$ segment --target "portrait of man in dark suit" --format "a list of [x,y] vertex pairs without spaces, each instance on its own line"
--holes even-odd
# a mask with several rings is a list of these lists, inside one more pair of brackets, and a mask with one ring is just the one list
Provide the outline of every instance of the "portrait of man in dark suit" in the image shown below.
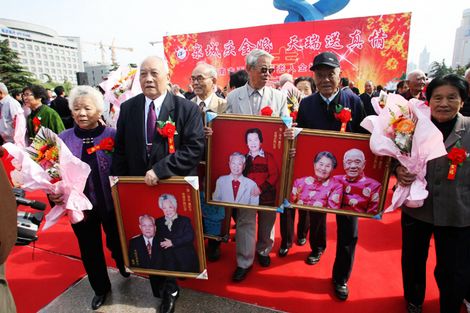
[[177,201],[174,195],[168,194],[162,194],[158,200],[158,205],[165,215],[156,220],[156,239],[158,247],[156,262],[156,269],[162,270],[186,272],[199,272],[199,264],[198,259],[194,245],[194,231],[189,218],[177,214]]
[[149,268],[155,268],[155,262],[157,255],[157,243],[155,235],[156,230],[155,221],[154,217],[146,214],[139,217],[139,227],[142,233],[130,239],[129,246],[129,259],[130,265],[134,267]]

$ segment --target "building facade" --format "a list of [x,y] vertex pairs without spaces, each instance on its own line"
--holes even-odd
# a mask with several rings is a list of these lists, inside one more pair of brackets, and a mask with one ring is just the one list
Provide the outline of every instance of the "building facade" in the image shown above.
[[19,54],[22,65],[39,79],[43,81],[51,80],[60,83],[68,81],[75,85],[77,84],[76,72],[83,72],[83,67],[79,37],[75,37],[59,36],[57,32],[47,27],[25,22],[0,18],[0,40],[8,39],[10,47]]
[[464,10],[462,18],[461,25],[456,31],[454,46],[454,51],[453,56],[452,67],[463,66],[467,65],[470,61],[470,8],[465,10]]
[[96,86],[100,84],[102,81],[106,79],[111,69],[111,65],[105,64],[93,64],[85,61],[84,66],[84,70],[87,75],[88,83],[88,84],[92,86]]

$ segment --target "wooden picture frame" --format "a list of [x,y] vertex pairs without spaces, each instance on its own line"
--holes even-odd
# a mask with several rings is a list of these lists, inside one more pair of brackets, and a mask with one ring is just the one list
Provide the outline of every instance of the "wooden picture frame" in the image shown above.
[[390,158],[373,154],[369,147],[369,141],[370,135],[344,132],[303,129],[296,137],[292,145],[296,150],[295,158],[291,159],[286,192],[286,198],[293,208],[366,217],[370,218],[382,214],[387,191],[390,172]]
[[[283,192],[285,188],[288,151],[288,142],[284,140],[284,131],[286,127],[281,118],[277,117],[225,114],[217,114],[216,118],[208,122],[214,133],[208,139],[206,180],[206,203],[235,208],[245,208],[272,211],[277,211],[283,200]],[[233,186],[230,178],[231,172],[229,162],[233,153],[238,153],[245,157],[245,162],[239,186]],[[251,146],[253,150],[261,141],[262,157],[248,158],[249,149],[246,140],[259,140]],[[258,196],[251,192],[258,188]],[[243,158],[240,156],[236,156],[237,162]],[[253,132],[254,128],[259,130]],[[246,133],[252,131],[251,135]]]
[[[190,182],[197,182],[197,177],[175,177],[159,181],[158,185],[150,187],[145,184],[143,177],[117,177],[113,183],[112,190],[119,233],[125,265],[133,272],[144,274],[207,279],[207,269],[205,255],[203,231],[201,219],[200,197],[199,190],[194,188]],[[174,210],[174,200],[176,200],[176,218],[166,218],[160,204],[167,210]],[[151,249],[145,245],[152,241]],[[154,240],[144,238],[152,238],[152,231]]]

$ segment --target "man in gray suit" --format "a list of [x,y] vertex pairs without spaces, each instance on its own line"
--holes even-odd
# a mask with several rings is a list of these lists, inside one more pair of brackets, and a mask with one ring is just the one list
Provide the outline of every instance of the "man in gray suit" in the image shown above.
[[229,165],[231,173],[228,175],[220,176],[216,182],[216,187],[213,196],[213,200],[217,201],[237,203],[241,204],[258,205],[259,203],[259,196],[254,196],[253,190],[258,188],[255,182],[247,177],[243,176],[243,172],[246,160],[244,155],[239,152],[233,152],[229,158]]
[[202,111],[210,111],[218,113],[224,113],[227,107],[226,100],[218,97],[215,93],[215,91],[217,80],[217,71],[215,67],[209,64],[205,63],[199,63],[194,69],[191,76],[191,80],[193,89],[196,96],[190,100],[194,102],[199,105]]
[[[247,84],[234,90],[228,95],[227,100],[228,107],[226,112],[237,114],[260,115],[262,109],[269,106],[272,110],[272,116],[288,116],[287,99],[281,92],[266,85],[275,69],[271,64],[274,57],[265,51],[257,49],[253,49],[246,57],[246,69],[248,73],[249,79]],[[231,279],[237,282],[244,280],[247,274],[251,268],[254,260],[256,250],[259,263],[262,267],[267,267],[271,264],[269,254],[272,249],[274,242],[274,225],[276,217],[276,212],[258,211],[258,240],[256,243],[256,215],[257,211],[252,209],[238,209],[236,240],[237,258],[237,267]]]

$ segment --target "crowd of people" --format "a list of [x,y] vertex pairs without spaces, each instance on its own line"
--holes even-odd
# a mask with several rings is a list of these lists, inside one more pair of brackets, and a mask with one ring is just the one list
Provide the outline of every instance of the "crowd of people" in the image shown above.
[[[346,132],[361,133],[367,132],[359,125],[366,115],[376,114],[370,101],[384,89],[367,80],[362,95],[348,78],[341,78],[340,62],[334,53],[324,52],[315,56],[312,67],[313,77],[293,77],[289,74],[282,75],[273,83],[273,56],[266,51],[255,49],[246,56],[246,70],[231,73],[229,87],[217,88],[217,68],[207,63],[199,63],[191,73],[191,89],[186,93],[170,83],[168,67],[163,59],[149,56],[141,64],[139,77],[142,93],[122,103],[116,129],[108,126],[102,115],[105,105],[101,92],[89,86],[76,86],[66,99],[61,86],[55,89],[56,98],[51,102],[46,89],[37,85],[25,86],[17,99],[9,95],[6,85],[0,82],[0,133],[2,142],[14,142],[16,125],[24,118],[27,126],[26,140],[34,137],[40,127],[46,127],[57,133],[74,155],[90,166],[91,170],[84,192],[94,207],[85,213],[85,220],[71,226],[78,240],[83,263],[94,293],[91,306],[95,311],[104,303],[111,289],[101,238],[101,227],[106,232],[106,243],[122,276],[129,277],[124,264],[109,183],[108,176],[144,176],[146,185],[155,186],[160,180],[175,176],[197,175],[197,166],[205,157],[206,139],[214,133],[205,123],[201,113],[207,112],[259,115],[263,108],[269,105],[273,116],[289,116],[286,93],[281,88],[290,81],[302,94],[296,122],[299,128],[339,131],[343,123],[334,117],[334,108],[338,103],[352,111],[352,120],[346,124]],[[470,289],[470,199],[467,195],[470,190],[470,165],[464,161],[454,180],[447,180],[448,158],[444,156],[427,163],[428,198],[420,208],[402,209],[402,268],[404,293],[408,312],[421,312],[425,291],[426,263],[430,238],[435,235],[437,260],[435,275],[440,293],[440,306],[443,313],[459,312],[463,301]],[[446,149],[457,145],[468,151],[470,147],[470,118],[462,116],[470,112],[469,94],[470,68],[463,77],[452,75],[432,79],[429,85],[424,71],[416,70],[408,73],[406,79],[398,83],[396,92],[408,99],[415,98],[429,102],[432,121],[443,134]],[[261,267],[270,267],[271,251],[274,245],[274,228],[277,212],[238,208],[236,216],[236,267],[232,275],[232,281],[241,282],[248,275],[256,258]],[[349,295],[348,280],[352,272],[358,235],[358,216],[336,214],[337,238],[336,256],[332,269],[332,287],[337,298],[344,301]],[[308,231],[311,251],[305,262],[310,265],[318,264],[326,248],[326,213],[299,210],[296,244],[306,245]],[[159,312],[173,312],[180,293],[177,280],[172,277],[149,275],[153,296],[161,299]],[[243,172],[254,193],[244,195],[244,202],[274,205],[274,200],[265,186],[271,177],[265,172]],[[229,159],[230,176],[239,178],[246,164],[256,164],[257,168],[269,166],[269,155],[258,151],[232,154]],[[282,242],[278,255],[285,258],[293,243],[295,208],[288,208],[281,215]],[[178,135],[174,139],[175,153],[170,152],[168,143],[156,130],[156,121],[165,121],[174,120]],[[323,166],[324,184],[338,162],[327,150],[315,156],[315,164]],[[114,138],[115,148],[112,156],[101,151],[89,154],[87,150],[106,137]],[[139,220],[142,233],[153,240],[157,222],[152,216],[142,216]],[[365,159],[355,150],[344,158],[346,175],[339,177],[352,186],[364,177],[363,173],[347,175],[347,158]],[[410,185],[416,177],[400,165],[393,168],[399,184]],[[215,262],[220,256],[220,241],[208,240],[208,259]],[[241,198],[239,185],[233,190],[216,189],[217,198]],[[262,136],[255,129],[246,133],[246,140],[262,141]],[[50,201],[60,205],[63,201],[63,194],[48,194]],[[284,135],[289,141],[294,139],[294,130],[288,129]],[[294,183],[300,186],[309,178],[305,177]],[[303,152],[292,150],[289,157]],[[172,230],[164,228],[170,237]]]

